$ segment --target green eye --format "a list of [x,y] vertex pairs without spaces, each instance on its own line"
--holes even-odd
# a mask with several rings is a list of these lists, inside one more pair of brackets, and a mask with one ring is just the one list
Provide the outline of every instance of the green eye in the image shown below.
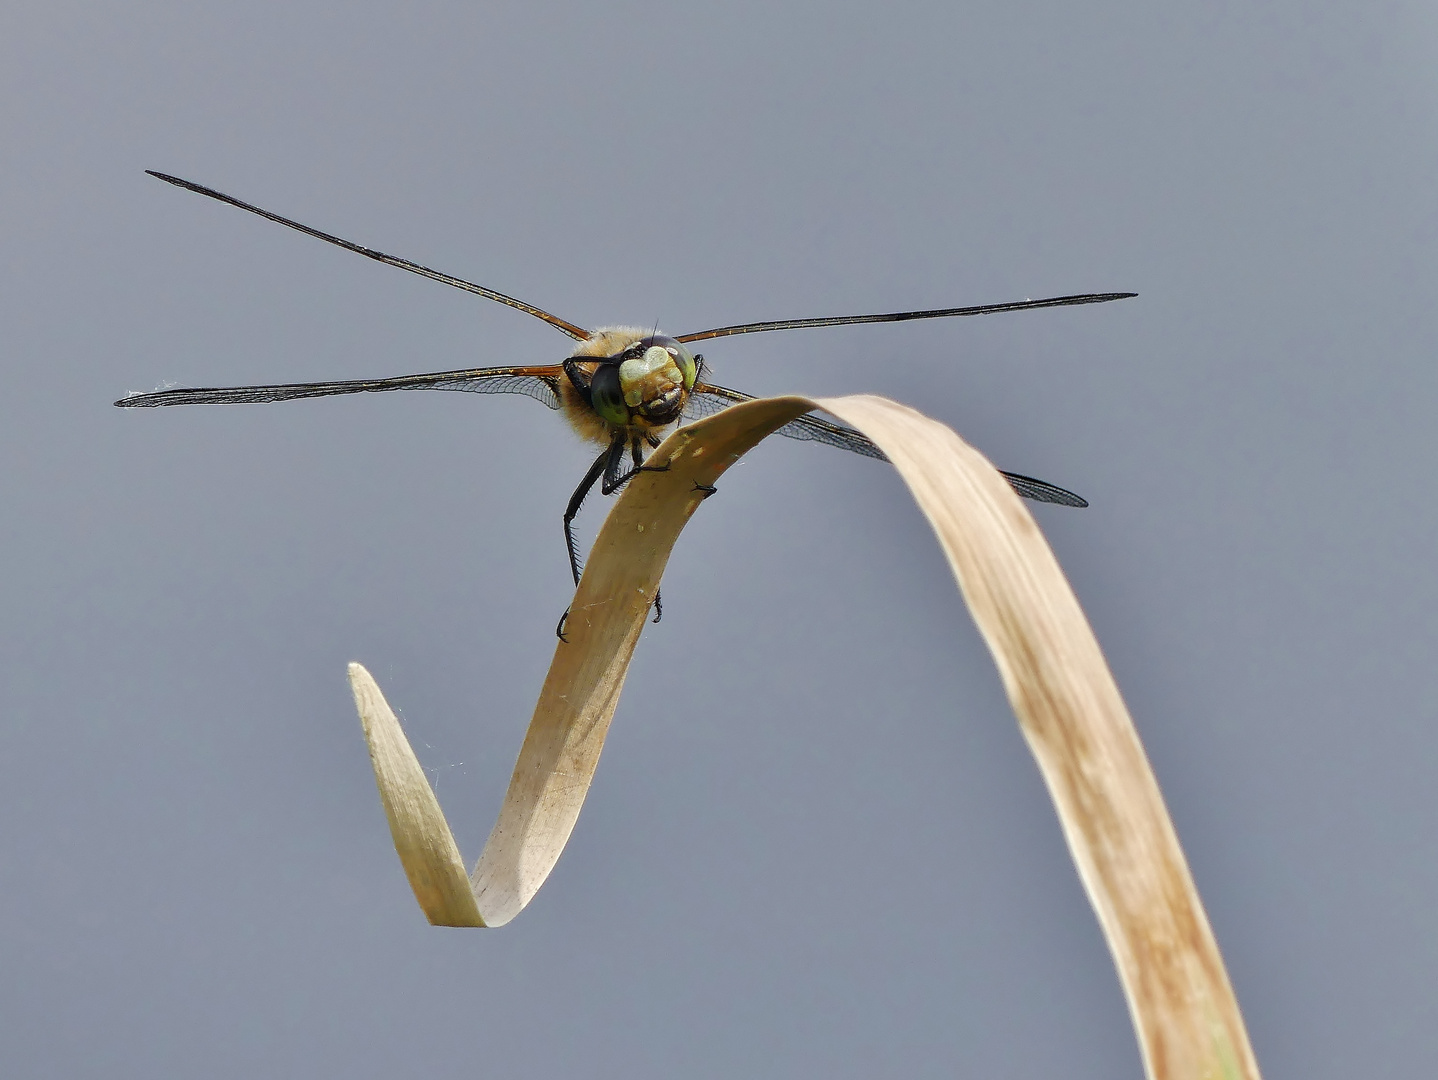
[[630,421],[630,412],[624,401],[618,367],[611,364],[603,364],[595,370],[589,387],[592,406],[603,419],[615,425],[627,425]]
[[685,390],[692,390],[697,378],[697,365],[694,355],[681,343],[676,341],[668,348],[681,373]]

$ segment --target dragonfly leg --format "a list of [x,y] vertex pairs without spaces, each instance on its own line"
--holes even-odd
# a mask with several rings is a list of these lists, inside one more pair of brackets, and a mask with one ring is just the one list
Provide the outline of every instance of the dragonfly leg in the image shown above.
[[580,579],[580,561],[577,545],[573,533],[572,524],[585,498],[602,475],[606,475],[614,466],[615,448],[622,448],[622,442],[616,439],[608,448],[599,454],[572,495],[563,518],[566,547],[576,588]]
[[[577,588],[581,575],[581,562],[576,541],[573,532],[572,524],[588,494],[600,478],[604,478],[604,494],[609,494],[613,489],[609,484],[610,477],[618,473],[619,463],[623,459],[624,443],[623,435],[615,437],[608,448],[601,452],[592,464],[571,497],[563,519],[566,547],[574,582]],[[556,628],[556,636],[567,643],[565,628],[570,611],[567,607]]]
[[636,438],[631,447],[632,456],[635,467],[633,472],[648,471],[664,472],[669,470],[670,466],[667,462],[661,466],[645,465],[642,450],[643,445],[647,443],[651,449],[658,448],[657,436],[651,434],[642,438]]
[[[602,488],[602,493],[607,496],[620,489],[641,471],[668,471],[670,465],[650,466],[643,463],[643,438],[634,438],[629,447],[634,467],[625,472],[620,473],[620,463],[623,457],[622,444],[616,443],[620,448],[618,453],[613,457],[612,467],[606,466]],[[611,447],[611,454],[615,447]]]
[[571,357],[562,362],[562,369],[572,385],[586,405],[592,407],[592,397],[590,381],[579,369],[575,360]]
[[642,443],[647,443],[651,449],[656,449],[661,444],[657,436],[652,433],[640,439],[635,439],[631,448],[632,455],[635,467],[633,472],[648,471],[654,471],[659,472],[668,471],[670,467],[669,463],[659,466],[645,465],[642,453]]
[[634,474],[635,470],[620,472],[626,445],[622,436],[617,436],[606,453],[601,489],[603,494],[608,496],[623,486]]
[[718,491],[717,486],[702,484],[695,480],[693,489],[702,493],[704,499],[706,499]]
[[[625,443],[623,436],[617,436],[611,444],[598,456],[573,494],[564,517],[566,543],[575,584],[579,584],[581,565],[577,545],[573,535],[572,524],[585,498],[596,482],[601,482],[602,493],[607,496],[620,489],[640,471],[667,471],[670,466],[652,467],[643,465],[642,439],[633,439],[628,448],[635,466],[629,470],[621,473],[621,463],[624,457]],[[570,612],[567,608],[556,628],[556,636],[567,643],[565,629]],[[656,589],[654,623],[658,622],[662,616],[662,599]]]

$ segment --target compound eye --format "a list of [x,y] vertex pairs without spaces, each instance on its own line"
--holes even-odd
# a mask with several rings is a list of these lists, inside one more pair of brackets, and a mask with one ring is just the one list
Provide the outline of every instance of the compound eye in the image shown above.
[[630,412],[625,403],[620,379],[619,366],[611,364],[601,364],[594,372],[589,387],[591,403],[596,412],[605,420],[620,427],[630,423]]
[[681,373],[685,390],[692,390],[697,378],[698,366],[694,354],[681,343],[675,341],[669,349]]

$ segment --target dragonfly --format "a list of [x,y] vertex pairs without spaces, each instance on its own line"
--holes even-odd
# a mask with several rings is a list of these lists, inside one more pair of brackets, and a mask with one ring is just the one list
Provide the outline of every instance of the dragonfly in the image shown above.
[[[581,438],[601,448],[567,503],[563,518],[566,551],[576,587],[583,567],[573,525],[582,505],[597,483],[605,497],[614,494],[646,467],[646,457],[678,423],[710,415],[753,396],[710,382],[708,362],[688,346],[699,341],[770,331],[967,316],[1100,303],[1136,296],[1129,292],[1079,294],[1004,303],[875,314],[775,320],[731,325],[675,336],[631,326],[610,326],[589,330],[515,297],[330,234],[191,181],[147,169],[165,183],[214,199],[387,265],[396,267],[520,310],[558,329],[576,342],[565,359],[555,365],[482,367],[372,379],[208,388],[171,388],[129,395],[113,403],[122,408],[270,402],[356,393],[425,389],[526,395],[559,412]],[[886,462],[883,451],[860,432],[807,413],[777,429],[780,435],[827,445]],[[1085,499],[1061,487],[1019,473],[1002,473],[1018,494],[1033,501],[1072,507],[1087,507]],[[655,623],[662,617],[662,603],[656,590]]]

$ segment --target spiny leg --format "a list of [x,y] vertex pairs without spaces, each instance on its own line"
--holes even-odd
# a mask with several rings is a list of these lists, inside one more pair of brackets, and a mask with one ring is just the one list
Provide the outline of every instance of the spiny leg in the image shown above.
[[[574,582],[577,588],[580,578],[580,560],[576,541],[573,534],[572,524],[590,490],[609,466],[616,447],[622,447],[622,442],[617,440],[597,456],[571,497],[563,518],[566,547]],[[556,627],[556,637],[567,643],[565,628],[570,611],[567,606]]]
[[610,471],[615,468],[614,459],[622,454],[622,437],[616,437],[606,449],[599,454],[572,495],[563,518],[566,546],[575,586],[580,582],[580,563],[577,543],[573,534],[572,524],[589,492],[602,475],[607,477]]
[[[644,465],[644,447],[646,442],[652,447],[655,441],[653,436],[634,436],[629,443],[629,452],[634,465],[629,471],[619,474],[619,463],[622,459],[622,450],[613,456],[610,464],[606,466],[602,488],[602,493],[607,496],[622,487],[641,471],[668,471],[670,465],[656,466]],[[660,591],[656,589],[654,605],[656,614],[653,621],[657,623],[662,616],[662,602]],[[609,453],[613,453],[613,445]]]
[[612,466],[605,469],[601,493],[608,496],[621,488],[640,472],[649,471],[668,471],[670,467],[667,463],[661,466],[651,466],[643,464],[643,437],[635,437],[629,445],[630,453],[635,466],[627,471],[621,472],[620,467],[623,457],[623,448],[614,458]]
[[[576,588],[581,576],[581,561],[571,525],[591,489],[600,480],[602,494],[608,496],[621,488],[641,471],[668,471],[669,465],[654,467],[644,465],[643,447],[646,441],[652,446],[655,440],[640,436],[627,441],[623,434],[616,434],[610,444],[593,462],[573,494],[564,515],[566,547]],[[562,641],[568,641],[564,631],[570,610],[566,609],[556,628],[556,636]],[[634,465],[628,472],[620,472],[627,443]],[[662,601],[656,589],[654,622],[658,622],[662,616]]]
[[627,471],[621,472],[619,467],[623,457],[622,451],[614,461],[612,469],[606,469],[601,493],[607,496],[620,489],[639,473],[648,471],[659,472],[668,472],[671,466],[667,463],[659,466],[644,464],[644,448],[646,444],[652,449],[660,445],[661,440],[653,434],[641,436],[635,436],[629,444],[629,449],[634,465]]
[[608,496],[618,490],[634,475],[637,470],[621,472],[626,442],[623,435],[616,435],[608,451],[606,451],[601,490],[603,495]]
[[[581,562],[576,541],[573,532],[572,524],[588,494],[601,477],[605,479],[604,494],[609,494],[612,489],[608,484],[609,477],[618,472],[619,464],[623,457],[625,442],[623,434],[616,434],[607,448],[599,454],[572,495],[564,516],[564,528],[566,544],[573,579],[577,589],[581,575]],[[568,640],[564,632],[569,612],[567,607],[556,628],[556,635],[562,642]]]

